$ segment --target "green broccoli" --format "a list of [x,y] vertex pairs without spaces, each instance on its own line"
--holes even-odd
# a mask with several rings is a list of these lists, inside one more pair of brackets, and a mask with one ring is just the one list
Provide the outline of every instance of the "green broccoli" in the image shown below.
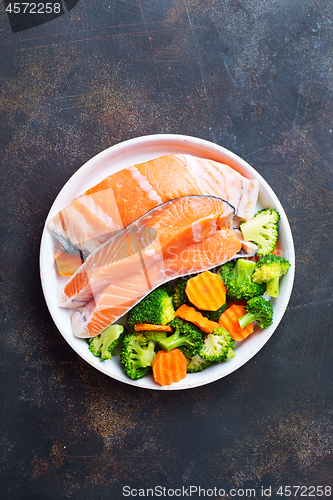
[[266,284],[259,284],[252,282],[251,277],[252,271],[256,264],[252,261],[248,261],[244,259],[239,259],[236,265],[232,262],[228,262],[222,266],[219,271],[219,274],[226,288],[227,294],[227,300],[248,300],[254,297],[264,295],[266,288]]
[[236,263],[234,267],[234,272],[237,277],[244,280],[251,281],[252,277],[252,275],[256,266],[256,262],[248,259],[240,258],[236,261]]
[[184,304],[191,306],[193,305],[189,300],[187,296],[185,291],[187,283],[187,282],[190,278],[191,277],[187,277],[185,278],[179,278],[176,283],[174,287],[174,289],[172,297],[173,303],[175,310],[176,310]]
[[100,357],[100,361],[103,361],[107,359],[110,359],[121,342],[125,331],[123,325],[110,325],[105,329],[98,335],[89,339],[89,349],[95,357]]
[[247,313],[239,319],[239,324],[241,329],[242,329],[252,322],[256,321],[261,329],[266,328],[273,323],[273,309],[270,303],[262,297],[254,297],[248,301],[244,307]]
[[219,327],[214,329],[213,333],[207,335],[204,340],[203,346],[199,354],[203,358],[208,360],[212,362],[221,362],[227,359],[232,359],[235,355],[233,349],[235,344],[233,339],[227,330],[223,327]]
[[155,349],[156,342],[150,332],[133,332],[124,336],[120,357],[125,373],[133,380],[141,379],[151,368],[152,362],[156,354]]
[[155,348],[156,352],[159,348],[160,350],[159,343],[159,342],[167,338],[168,337],[168,333],[164,331],[156,330],[143,330],[145,331],[135,332],[135,333],[139,334],[139,333],[144,335],[150,340],[154,341],[156,345]]
[[187,373],[193,373],[200,372],[211,365],[211,361],[208,360],[203,358],[197,354],[197,355],[194,356],[190,358],[188,358],[187,363]]
[[175,316],[175,311],[173,306],[172,299],[164,289],[155,289],[140,302],[129,311],[127,319],[127,323],[129,327],[133,327],[136,324],[144,323],[155,324],[168,324]]
[[201,330],[196,326],[194,324],[177,317],[168,324],[175,330],[172,334],[165,339],[159,342],[159,346],[164,350],[169,351],[175,348],[179,348],[186,357],[190,358],[199,353],[203,343]]
[[235,262],[233,261],[228,261],[228,262],[222,265],[219,270],[218,273],[220,276],[224,284],[225,285],[227,281],[235,276],[235,270],[234,272]]
[[240,229],[243,235],[244,240],[254,242],[258,247],[257,255],[260,257],[267,255],[273,251],[278,237],[278,225],[280,216],[277,210],[267,208],[258,211],[250,221],[241,223],[240,225]]
[[266,291],[267,295],[274,297],[279,297],[279,281],[280,277],[286,274],[290,268],[290,264],[288,260],[280,256],[270,254],[259,259],[256,265],[256,267],[252,276],[252,280],[256,283],[266,283]]

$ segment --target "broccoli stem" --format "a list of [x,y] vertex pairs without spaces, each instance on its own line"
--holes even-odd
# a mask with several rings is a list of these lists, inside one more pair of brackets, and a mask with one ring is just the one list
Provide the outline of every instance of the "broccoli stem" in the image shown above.
[[182,345],[184,341],[184,337],[180,334],[180,329],[176,328],[174,333],[170,336],[163,340],[159,342],[159,344],[164,350],[169,351]]
[[141,347],[138,343],[136,346],[137,351],[137,355],[133,354],[132,358],[136,360],[138,368],[139,367],[140,367],[144,368],[148,366],[151,366],[156,353],[155,354],[154,348],[156,343],[150,340],[149,339],[148,346],[146,347]]
[[251,278],[253,273],[256,266],[256,262],[245,259],[238,259],[234,269],[235,275],[239,278],[249,281],[251,281]]
[[278,277],[276,278],[275,278],[271,281],[266,283],[266,293],[268,296],[275,297],[279,297],[279,277]]
[[227,359],[229,360],[234,358],[235,356],[235,351],[234,353],[233,349],[229,349],[228,353],[227,354]]
[[239,319],[239,324],[241,329],[245,328],[245,327],[253,321],[255,321],[257,317],[258,316],[254,314],[249,312],[247,313]]

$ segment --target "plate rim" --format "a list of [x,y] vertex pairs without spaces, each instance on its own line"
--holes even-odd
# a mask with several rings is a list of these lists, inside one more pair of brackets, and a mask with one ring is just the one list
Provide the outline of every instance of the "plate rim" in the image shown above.
[[[149,390],[184,390],[203,386],[224,378],[240,368],[254,357],[264,346],[275,332],[285,313],[289,302],[293,287],[295,272],[295,252],[293,238],[289,222],[282,205],[274,191],[265,179],[248,162],[224,147],[201,138],[178,134],[151,134],[136,137],[117,143],[103,150],[85,162],[65,183],[57,195],[52,204],[44,223],[40,245],[39,263],[40,267],[40,276],[44,298],[52,319],[64,339],[76,353],[81,358],[103,374],[125,384]],[[186,378],[169,386],[160,386],[154,382],[151,376],[147,376],[135,381],[125,375],[111,374],[98,358],[91,359],[89,349],[84,357],[75,344],[62,330],[60,322],[56,314],[52,314],[53,308],[46,289],[46,282],[44,265],[46,246],[46,239],[48,234],[47,223],[49,219],[54,213],[54,208],[79,177],[87,173],[97,163],[101,162],[111,154],[116,156],[125,150],[138,146],[140,150],[145,150],[149,145],[162,146],[171,142],[177,143],[177,146],[195,146],[203,151],[209,150],[217,156],[223,156],[229,160],[227,164],[238,171],[245,169],[251,175],[258,180],[273,199],[283,221],[283,229],[288,237],[288,250],[291,254],[287,256],[291,264],[288,274],[288,290],[283,299],[283,304],[279,309],[279,315],[274,320],[273,325],[260,332],[261,342],[251,351],[246,359],[232,364],[227,370],[223,370],[218,376],[207,377],[207,380],[197,380],[203,372],[191,374],[191,379],[184,385]],[[152,380],[154,385],[149,385],[147,380]],[[241,344],[246,345],[246,338]]]

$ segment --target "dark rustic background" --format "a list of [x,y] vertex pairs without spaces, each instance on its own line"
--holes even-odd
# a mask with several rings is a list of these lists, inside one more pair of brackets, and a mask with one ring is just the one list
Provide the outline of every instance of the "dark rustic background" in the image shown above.
[[[122,499],[125,484],[137,489],[159,485],[169,488],[196,485],[205,488],[276,488],[281,485],[332,485],[332,262],[333,8],[331,0],[81,0],[70,10],[70,2],[62,2],[64,14],[45,24],[13,32],[2,1],[0,7],[1,266],[1,496],[3,500]],[[104,149],[126,139],[152,133],[177,133],[200,137],[226,147],[248,161],[270,183],[285,208],[293,232],[297,262],[294,288],[287,312],[271,340],[250,362],[228,377],[207,386],[185,391],[157,392],[136,389],[103,376],[75,354],[54,326],[44,301],[39,278],[39,247],[44,221],[55,197],[68,179],[84,162]]]

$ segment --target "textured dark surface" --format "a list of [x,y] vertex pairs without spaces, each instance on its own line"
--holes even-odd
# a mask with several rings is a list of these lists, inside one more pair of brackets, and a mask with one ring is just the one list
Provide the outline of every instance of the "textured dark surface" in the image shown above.
[[[332,261],[333,9],[331,0],[113,0],[81,0],[71,11],[48,23],[13,34],[2,2],[0,8],[1,267],[1,476],[0,497],[7,500],[122,499],[125,484],[133,488],[179,488],[193,486],[204,488],[256,488],[259,499],[261,487],[288,485],[332,485]],[[177,133],[201,137],[228,148],[248,161],[271,185],[284,206],[294,235],[297,263],[294,289],[286,314],[272,338],[252,360],[232,375],[210,385],[186,391],[158,392],[135,389],[101,375],[75,354],[55,328],[44,301],[39,278],[39,247],[43,224],[52,203],[64,183],[85,161],[107,147],[129,138],[152,133]]]

